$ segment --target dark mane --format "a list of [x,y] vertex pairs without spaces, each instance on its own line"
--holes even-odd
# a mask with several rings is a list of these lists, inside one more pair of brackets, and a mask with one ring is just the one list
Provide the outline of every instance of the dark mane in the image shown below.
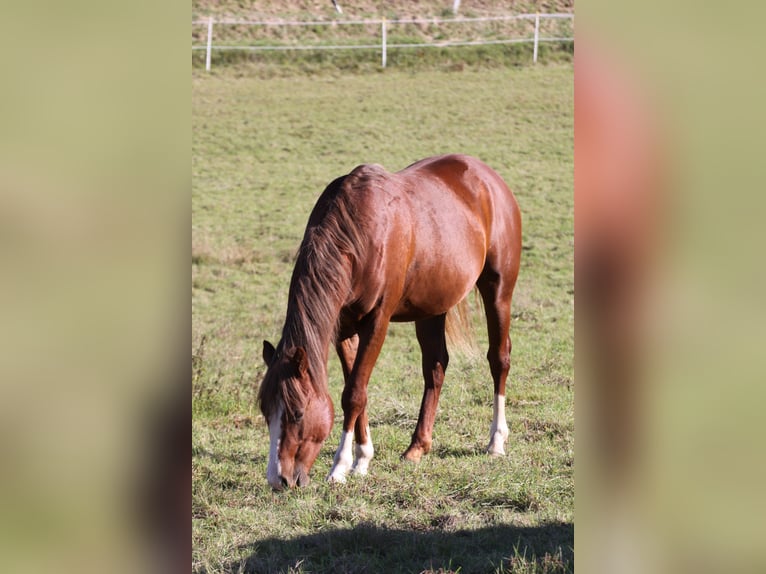
[[[277,356],[301,346],[306,350],[311,377],[318,390],[326,393],[326,364],[329,345],[335,344],[340,310],[350,292],[353,272],[364,259],[364,251],[368,244],[363,207],[365,193],[382,187],[388,174],[380,166],[364,165],[330,183],[321,195],[310,216],[296,259],[290,285],[286,317],[281,340],[277,347]],[[259,398],[262,412],[272,412],[275,400],[281,398],[289,414],[304,402],[303,392],[289,373],[274,372],[270,369],[259,390]]]

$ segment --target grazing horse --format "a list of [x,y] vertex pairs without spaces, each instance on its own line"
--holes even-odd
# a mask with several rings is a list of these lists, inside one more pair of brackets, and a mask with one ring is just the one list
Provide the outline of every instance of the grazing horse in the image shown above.
[[368,382],[391,321],[414,321],[421,352],[425,388],[415,432],[403,458],[416,462],[430,450],[436,409],[449,358],[445,340],[445,317],[476,285],[484,303],[489,339],[488,360],[494,384],[494,410],[487,452],[502,456],[508,431],[505,415],[505,386],[510,363],[510,304],[521,258],[521,216],[512,192],[496,172],[477,159],[463,155],[447,155],[423,159],[394,174],[377,165],[362,165],[330,183],[320,196],[310,216],[291,279],[285,324],[277,347],[264,340],[263,356],[268,368],[257,397],[271,433],[267,480],[275,490],[308,484],[308,474],[333,424],[334,408],[328,389],[327,365],[330,346],[334,345],[342,366],[345,382],[342,395],[343,429],[328,481],[344,483],[347,473],[366,474],[374,452],[366,411]]

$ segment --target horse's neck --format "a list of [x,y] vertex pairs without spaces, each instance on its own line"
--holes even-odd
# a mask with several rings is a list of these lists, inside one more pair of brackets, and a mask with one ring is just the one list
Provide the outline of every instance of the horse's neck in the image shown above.
[[300,248],[291,280],[287,314],[284,335],[292,345],[304,347],[308,355],[310,368],[326,372],[330,344],[334,343],[341,309],[350,290],[352,278],[352,267],[345,251],[355,252],[352,244],[359,241],[350,239],[349,235],[356,237],[352,223],[348,221],[348,215],[343,216],[342,202],[323,207],[326,213],[317,215],[317,222],[309,225]]
[[296,287],[290,291],[287,313],[283,334],[283,343],[286,348],[293,347],[303,347],[307,353],[310,367],[313,371],[318,382],[327,380],[327,364],[331,345],[335,342],[338,319],[344,300],[337,294],[328,293],[320,294],[315,289],[304,287]]

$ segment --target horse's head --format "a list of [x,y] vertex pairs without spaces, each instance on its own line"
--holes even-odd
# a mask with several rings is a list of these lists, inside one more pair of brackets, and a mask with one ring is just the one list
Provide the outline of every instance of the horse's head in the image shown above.
[[309,472],[324,442],[330,433],[334,415],[332,401],[326,392],[316,391],[324,385],[314,385],[306,351],[301,347],[288,348],[278,352],[271,343],[264,341],[263,356],[268,368],[259,392],[260,407],[269,427],[270,437],[270,446],[267,477],[269,483],[276,491],[286,487],[303,486],[309,483]]

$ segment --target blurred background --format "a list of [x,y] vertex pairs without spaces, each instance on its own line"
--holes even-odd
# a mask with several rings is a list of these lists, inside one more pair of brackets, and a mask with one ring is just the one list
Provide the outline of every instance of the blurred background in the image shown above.
[[188,4],[162,3],[77,2],[66,6],[45,1],[40,4],[11,3],[0,8],[5,30],[1,41],[5,60],[0,103],[0,318],[0,561],[5,572],[41,572],[170,571],[161,564],[178,559],[181,543],[184,569],[188,569],[189,447],[188,345],[189,337],[188,263],[189,253],[189,171]]
[[761,166],[754,155],[763,118],[759,107],[764,81],[751,73],[744,54],[753,52],[758,8],[753,2],[734,15],[714,7],[672,3],[578,3],[575,104],[576,368],[578,395],[576,402],[576,522],[578,563],[588,572],[760,572],[766,565],[763,545],[758,539],[763,524],[764,498],[759,487],[765,479],[758,410],[763,402],[764,276],[760,253],[764,238],[758,221],[764,202],[759,186]]

